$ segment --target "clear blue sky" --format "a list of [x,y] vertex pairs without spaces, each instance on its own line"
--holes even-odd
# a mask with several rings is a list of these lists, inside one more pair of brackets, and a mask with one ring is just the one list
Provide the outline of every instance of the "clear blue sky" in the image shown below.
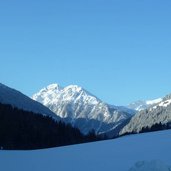
[[57,82],[62,86],[66,86],[72,84],[78,84],[108,103],[119,105],[125,105],[135,100],[142,99],[151,99],[162,96],[171,92],[171,0],[165,0],[71,0],[64,0],[60,1],[54,0],[31,0],[27,1],[19,0],[5,0],[0,2],[0,82],[17,89],[30,96],[41,88],[46,86],[51,83]]

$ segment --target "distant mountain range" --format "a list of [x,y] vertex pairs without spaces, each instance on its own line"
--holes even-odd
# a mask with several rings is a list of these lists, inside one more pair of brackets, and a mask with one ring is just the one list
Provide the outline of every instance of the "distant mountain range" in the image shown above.
[[121,107],[110,105],[104,102],[81,87],[75,85],[71,85],[63,88],[57,84],[51,84],[45,88],[41,89],[38,93],[34,94],[32,98],[37,101],[41,103],[47,107],[52,111],[62,118],[67,122],[72,123],[72,125],[79,128],[83,133],[87,133],[93,129],[98,134],[104,133],[111,132],[111,130],[115,130],[120,129],[120,125],[121,125],[131,117],[136,112],[133,110],[125,107]]
[[144,101],[146,100],[141,100],[131,103],[127,106],[129,108],[137,111],[141,111],[146,109],[162,101],[162,98],[157,98],[159,99],[150,100]]

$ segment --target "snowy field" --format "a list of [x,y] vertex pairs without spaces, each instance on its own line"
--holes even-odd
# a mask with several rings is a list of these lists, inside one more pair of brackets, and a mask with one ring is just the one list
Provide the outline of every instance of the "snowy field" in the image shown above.
[[129,169],[137,163],[135,167],[138,167],[140,171],[144,170],[148,171],[147,167],[143,166],[145,169],[140,168],[145,162],[146,165],[147,165],[153,160],[161,161],[161,165],[160,162],[151,162],[155,165],[159,165],[156,167],[160,167],[163,169],[153,170],[155,169],[148,170],[159,171],[169,171],[168,167],[162,166],[164,163],[171,166],[171,130],[167,130],[169,131],[164,131],[152,133],[148,133],[139,135],[134,135],[123,137],[118,139],[93,143],[58,148],[42,150],[30,151],[0,151],[0,171],[70,171],[117,171],[132,171],[137,170],[133,168]]

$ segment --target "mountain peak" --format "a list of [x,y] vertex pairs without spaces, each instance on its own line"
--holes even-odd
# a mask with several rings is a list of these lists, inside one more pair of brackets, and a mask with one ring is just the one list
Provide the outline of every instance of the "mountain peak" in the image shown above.
[[75,91],[79,91],[83,90],[83,88],[77,85],[70,85],[64,88],[67,89],[65,90],[71,89]]
[[[38,92],[37,94],[33,95],[33,99],[41,103],[47,107],[59,116],[64,119],[68,122],[72,123],[74,126],[79,127],[82,132],[87,133],[92,129],[95,129],[96,132],[104,132],[107,130],[111,130],[111,129],[116,127],[129,118],[130,118],[130,113],[129,113],[121,108],[120,107],[112,106],[102,101],[95,96],[93,95],[83,88],[77,85],[70,85],[61,89],[62,90],[57,91],[56,92],[56,87],[58,89],[58,85],[54,84],[47,86],[51,89],[46,89],[43,91]],[[109,124],[111,124],[109,127],[105,126]]]
[[46,89],[49,90],[59,90],[63,89],[59,84],[55,83],[48,85]]

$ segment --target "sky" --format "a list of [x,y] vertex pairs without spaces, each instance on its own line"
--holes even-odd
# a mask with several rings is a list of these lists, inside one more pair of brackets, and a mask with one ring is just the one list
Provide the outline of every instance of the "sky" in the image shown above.
[[171,24],[170,20],[171,16],[171,0],[85,0],[65,0],[61,1],[51,0],[31,0],[27,1],[17,0],[6,0],[0,2],[0,82],[14,88],[19,90],[25,94],[30,96],[51,83],[57,83],[62,86],[73,84],[81,86],[107,103],[118,105],[126,105],[134,101],[141,99],[152,99],[164,96],[171,92]]

